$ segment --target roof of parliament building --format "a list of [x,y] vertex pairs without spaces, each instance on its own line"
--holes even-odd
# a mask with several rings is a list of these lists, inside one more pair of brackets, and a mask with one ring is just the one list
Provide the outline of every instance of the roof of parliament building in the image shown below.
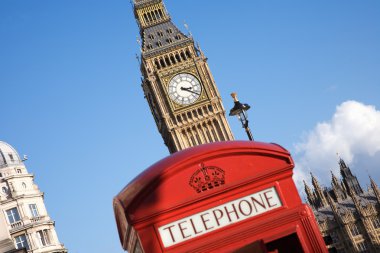
[[380,191],[374,180],[370,177],[370,186],[365,192],[359,183],[357,178],[351,171],[351,170],[341,158],[339,162],[341,179],[338,179],[332,172],[331,187],[322,187],[315,176],[311,174],[313,190],[305,181],[304,184],[308,202],[313,209],[321,232],[325,240],[327,246],[330,252],[380,252]]

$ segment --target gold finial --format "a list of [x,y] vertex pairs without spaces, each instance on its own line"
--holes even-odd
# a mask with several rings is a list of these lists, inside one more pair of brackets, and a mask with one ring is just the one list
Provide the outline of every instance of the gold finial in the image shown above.
[[234,102],[238,102],[239,101],[237,97],[237,93],[236,92],[232,92],[234,93],[231,93],[231,97],[233,98]]

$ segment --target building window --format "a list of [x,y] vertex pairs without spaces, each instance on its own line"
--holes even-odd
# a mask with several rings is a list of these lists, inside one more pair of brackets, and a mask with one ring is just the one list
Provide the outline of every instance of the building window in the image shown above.
[[357,247],[358,246],[359,253],[360,252],[369,252],[368,248],[365,242],[364,241],[359,243],[358,243]]
[[38,211],[37,206],[36,204],[29,204],[29,207],[32,217],[38,217],[39,215]]
[[51,244],[50,241],[48,233],[48,231],[46,228],[45,230],[37,231],[37,236],[39,241],[41,245],[42,246],[46,246]]
[[9,223],[12,224],[20,220],[20,217],[17,209],[16,207],[11,209],[10,209],[6,211]]
[[326,245],[327,246],[333,243],[333,241],[330,235],[327,235],[323,237],[324,241]]
[[14,162],[14,159],[13,154],[10,153],[8,154],[11,161],[12,162]]
[[354,223],[351,227],[351,232],[353,236],[359,235],[360,233],[356,225]]
[[22,235],[15,237],[16,247],[18,249],[26,248],[24,249],[29,250],[29,246],[27,240],[26,235]]
[[162,31],[158,31],[157,34],[159,37],[163,37],[163,32]]
[[2,187],[2,192],[5,194],[7,194],[8,191],[6,187]]
[[20,174],[22,173],[21,169],[17,169],[17,173]]
[[337,233],[334,231],[332,233],[331,231],[331,235],[330,233],[333,243],[335,243],[339,242],[339,238]]
[[380,222],[378,218],[375,218],[373,221],[373,225],[376,229],[379,228],[380,228]]

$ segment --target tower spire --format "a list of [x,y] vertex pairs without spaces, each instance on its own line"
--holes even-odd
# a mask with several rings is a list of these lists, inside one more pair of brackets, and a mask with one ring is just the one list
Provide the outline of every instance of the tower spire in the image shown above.
[[380,191],[377,185],[371,176],[368,177],[370,177],[371,187],[376,197],[378,203],[380,204]]
[[346,196],[343,189],[342,188],[339,181],[332,171],[329,172],[331,172],[332,180],[331,184],[332,186],[333,191],[337,201],[339,201],[345,198]]
[[305,192],[307,196],[307,198],[311,206],[315,207],[315,197],[311,189],[305,181],[306,180],[303,180]]
[[355,191],[356,194],[360,194],[364,192],[363,191],[356,176],[353,175],[350,169],[346,164],[342,158],[340,158],[339,162],[340,168],[340,172],[342,176],[343,180],[343,182],[345,185],[346,190],[348,190],[348,188],[351,188],[351,190]]
[[319,207],[323,207],[327,205],[328,203],[325,197],[324,192],[324,191],[321,186],[320,186],[318,181],[310,171],[311,179],[312,177],[312,182],[315,192],[316,197],[318,200]]

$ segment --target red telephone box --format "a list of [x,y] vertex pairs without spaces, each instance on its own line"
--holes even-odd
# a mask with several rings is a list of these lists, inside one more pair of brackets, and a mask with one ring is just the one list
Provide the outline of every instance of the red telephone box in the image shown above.
[[289,152],[279,145],[245,141],[232,141],[207,144],[185,150],[174,154],[158,162],[147,169],[124,188],[114,199],[114,208],[119,235],[123,248],[130,253],[139,252],[267,252],[327,252],[312,211],[308,206],[302,203],[292,179],[294,164]]

